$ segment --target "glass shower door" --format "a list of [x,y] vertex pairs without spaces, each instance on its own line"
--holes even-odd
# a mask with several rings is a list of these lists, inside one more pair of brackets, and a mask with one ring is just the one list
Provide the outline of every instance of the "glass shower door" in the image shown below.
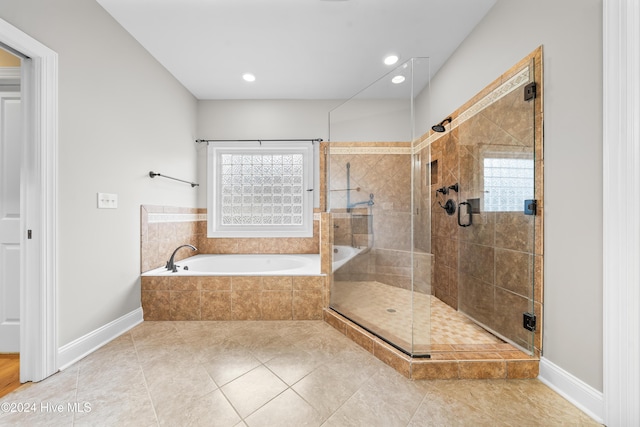
[[542,199],[535,183],[541,181],[541,168],[536,156],[535,85],[534,65],[533,60],[486,96],[472,114],[458,124],[460,174],[459,183],[458,240],[458,309],[496,335],[529,352],[534,352],[535,304],[535,278],[541,262],[537,260],[541,248],[536,246],[536,227],[537,199]]
[[[429,345],[429,305],[423,302],[428,301],[429,279],[424,274],[417,281],[414,239],[414,177],[413,146],[415,137],[414,118],[417,99],[426,95],[428,79],[428,59],[414,57],[330,112],[330,138],[328,158],[328,208],[333,220],[334,267],[330,298],[330,308],[408,354],[415,354],[418,347],[423,350]],[[393,83],[392,79],[401,75],[405,79],[400,83]]]

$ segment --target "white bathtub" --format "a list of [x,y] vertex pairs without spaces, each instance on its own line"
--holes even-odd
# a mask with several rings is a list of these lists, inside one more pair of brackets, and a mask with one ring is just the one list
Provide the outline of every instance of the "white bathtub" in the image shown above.
[[163,267],[148,271],[141,275],[146,276],[210,276],[214,275],[245,276],[259,276],[320,275],[320,256],[316,254],[224,254],[218,255],[202,254],[193,256],[177,262],[178,272],[171,272]]
[[350,260],[360,253],[363,249],[356,248],[349,246],[333,246],[332,272],[334,272],[345,264]]

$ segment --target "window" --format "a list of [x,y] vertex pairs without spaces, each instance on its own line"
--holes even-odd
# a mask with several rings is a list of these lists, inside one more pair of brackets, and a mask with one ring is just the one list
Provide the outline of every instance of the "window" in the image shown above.
[[211,142],[208,147],[208,237],[313,237],[313,147],[311,142]]
[[522,211],[524,207],[524,200],[533,199],[534,195],[534,163],[532,159],[514,158],[501,158],[484,158],[484,189],[485,193],[484,202],[484,211]]

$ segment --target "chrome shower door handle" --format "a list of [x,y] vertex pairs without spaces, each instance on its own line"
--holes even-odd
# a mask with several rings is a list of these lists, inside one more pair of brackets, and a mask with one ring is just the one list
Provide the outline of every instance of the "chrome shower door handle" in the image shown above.
[[[470,203],[466,202],[460,202],[458,208],[458,225],[462,227],[467,227],[472,225],[472,209]],[[467,206],[466,211],[468,215],[468,223],[463,224],[461,221],[461,216],[462,208],[463,204]]]

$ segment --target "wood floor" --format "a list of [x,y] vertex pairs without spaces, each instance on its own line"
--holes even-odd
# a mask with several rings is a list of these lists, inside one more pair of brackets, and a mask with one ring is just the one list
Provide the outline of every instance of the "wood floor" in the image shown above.
[[20,386],[19,375],[19,354],[0,354],[0,397],[3,397]]

